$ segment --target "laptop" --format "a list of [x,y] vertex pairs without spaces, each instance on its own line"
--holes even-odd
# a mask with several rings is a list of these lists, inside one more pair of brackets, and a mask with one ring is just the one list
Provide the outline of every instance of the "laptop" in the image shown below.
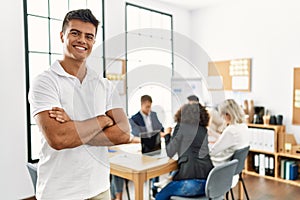
[[154,155],[159,155],[161,152],[161,143],[160,130],[156,130],[151,132],[146,132],[140,133],[141,142],[141,146],[142,154],[151,156]]

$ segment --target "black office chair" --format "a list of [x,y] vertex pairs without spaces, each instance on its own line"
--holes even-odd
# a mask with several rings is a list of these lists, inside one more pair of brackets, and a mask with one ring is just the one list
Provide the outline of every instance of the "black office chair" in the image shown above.
[[[243,189],[245,193],[247,200],[249,200],[249,196],[243,179],[242,176],[242,171],[244,167],[245,161],[247,157],[250,147],[251,146],[248,146],[241,149],[236,150],[233,155],[231,160],[236,159],[239,161],[235,172],[234,175],[239,175],[239,181],[241,181],[243,186]],[[234,197],[233,192],[231,187],[230,191],[232,199],[233,200],[234,200]],[[228,191],[226,194],[226,199],[228,200]]]
[[228,162],[215,167],[211,170],[208,176],[205,188],[205,196],[201,197],[186,197],[172,196],[171,199],[172,200],[221,200],[226,192],[230,190],[233,176],[236,170],[236,168],[238,164],[238,160],[232,160]]
[[37,177],[37,164],[29,163],[26,164],[26,165],[28,169],[29,173],[31,177],[34,189],[34,193],[36,193],[36,189]]

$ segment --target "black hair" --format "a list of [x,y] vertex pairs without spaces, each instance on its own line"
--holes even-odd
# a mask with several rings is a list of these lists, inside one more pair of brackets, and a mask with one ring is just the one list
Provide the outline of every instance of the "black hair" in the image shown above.
[[66,28],[71,20],[76,19],[80,20],[84,22],[88,22],[93,24],[94,25],[96,29],[96,33],[97,33],[97,29],[99,24],[99,22],[89,9],[80,9],[76,10],[73,10],[68,12],[65,17],[63,21],[62,28],[62,32],[64,33],[66,29]]

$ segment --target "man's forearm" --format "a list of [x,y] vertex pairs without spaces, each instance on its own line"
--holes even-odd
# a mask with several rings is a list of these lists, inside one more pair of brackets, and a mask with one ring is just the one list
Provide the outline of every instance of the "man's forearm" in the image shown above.
[[[93,146],[110,146],[120,144],[128,143],[130,139],[130,129],[126,127],[128,125],[124,124],[126,125],[115,124],[115,125],[109,127],[105,129],[100,133],[98,134],[88,142],[86,143]],[[122,128],[119,127],[121,126]]]
[[102,116],[82,121],[70,121],[63,123],[58,122],[54,119],[49,117],[47,110],[36,115],[36,121],[41,130],[45,136],[46,139],[50,146],[55,149],[58,150],[69,148],[73,148],[79,146],[88,142],[97,135],[107,126],[111,123],[112,125],[112,120],[106,116]]

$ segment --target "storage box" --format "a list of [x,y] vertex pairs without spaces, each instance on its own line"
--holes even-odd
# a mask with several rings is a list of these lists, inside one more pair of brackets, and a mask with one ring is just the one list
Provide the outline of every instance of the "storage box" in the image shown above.
[[285,151],[285,137],[286,133],[284,132],[279,132],[277,136],[278,140],[277,139],[278,143],[277,148],[277,152],[284,153]]
[[292,152],[290,152],[294,155],[300,155],[300,145],[293,145],[292,148]]
[[285,134],[285,146],[284,144],[285,151],[283,152],[288,153],[292,154],[292,150],[293,146],[297,145],[297,143],[293,134]]

